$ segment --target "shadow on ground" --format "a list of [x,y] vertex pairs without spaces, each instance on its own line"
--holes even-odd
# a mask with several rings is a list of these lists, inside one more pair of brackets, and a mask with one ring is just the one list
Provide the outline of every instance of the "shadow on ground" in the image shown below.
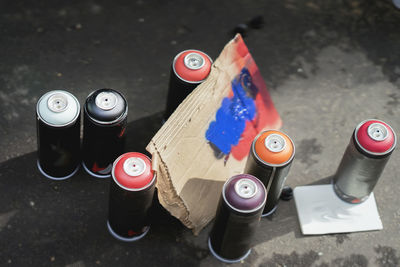
[[[98,179],[90,177],[82,169],[73,177],[64,181],[54,181],[47,179],[40,174],[36,166],[36,151],[7,161],[0,164],[0,187],[2,191],[0,200],[0,266],[9,263],[16,266],[44,266],[49,265],[64,266],[70,264],[74,266],[89,266],[98,265],[109,266],[116,264],[121,266],[136,265],[140,266],[169,265],[175,266],[184,265],[194,266],[208,253],[202,248],[198,248],[182,243],[180,237],[189,231],[177,220],[168,214],[156,201],[152,208],[152,227],[147,237],[135,243],[124,243],[113,239],[107,230],[106,225],[108,202],[109,179]],[[146,144],[157,130],[160,125],[161,115],[157,114],[129,123],[128,129],[129,133],[128,149],[143,152]],[[28,254],[33,256],[27,257],[22,256]]]
[[[28,154],[0,163],[0,188],[4,188],[0,198],[0,239],[9,241],[0,243],[0,256],[1,264],[10,263],[17,266],[32,265],[36,266],[57,265],[85,266],[100,265],[109,266],[113,264],[124,266],[133,264],[144,265],[152,265],[195,266],[209,255],[205,241],[208,235],[211,225],[202,231],[199,237],[193,236],[178,220],[171,216],[159,203],[156,196],[152,209],[152,225],[149,234],[143,239],[134,243],[123,243],[112,238],[106,227],[108,200],[109,180],[92,178],[81,169],[74,177],[64,181],[53,181],[45,178],[38,172],[36,164],[36,151]],[[254,243],[264,243],[294,230],[299,237],[299,229],[293,201],[289,202],[281,202],[277,211],[272,217],[261,220],[259,233]],[[145,151],[145,147],[161,125],[162,113],[157,114],[128,123],[127,151]],[[28,253],[34,257],[21,257]],[[222,186],[222,183],[216,183],[214,187]]]

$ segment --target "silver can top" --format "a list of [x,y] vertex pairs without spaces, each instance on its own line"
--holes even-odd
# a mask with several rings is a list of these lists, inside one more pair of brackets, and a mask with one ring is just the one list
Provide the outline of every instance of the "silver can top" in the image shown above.
[[66,126],[76,121],[80,113],[80,105],[78,101],[75,96],[70,93],[66,91],[60,90],[56,90],[45,93],[37,102],[36,111],[38,116],[42,121],[51,126],[57,127],[61,127]]
[[83,109],[85,113],[90,119],[96,123],[103,125],[110,125],[121,122],[127,118],[128,108],[128,104],[126,100],[122,94],[116,90],[112,89],[105,88],[93,91],[86,99]]
[[280,152],[284,150],[286,146],[286,142],[284,138],[280,135],[276,134],[270,134],[265,140],[264,142],[265,146],[269,151],[274,152]]
[[205,59],[201,54],[192,52],[192,53],[187,54],[184,58],[184,63],[186,67],[190,69],[195,70],[202,68],[205,64]]
[[257,192],[257,186],[255,182],[249,179],[244,178],[238,181],[237,181],[234,188],[236,193],[242,198],[249,199],[247,198],[251,198],[255,196]]
[[380,123],[371,123],[373,124],[369,125],[367,131],[370,138],[376,141],[381,141],[385,140],[388,136],[388,130],[386,126]]
[[126,159],[123,165],[123,169],[127,175],[128,174],[129,176],[133,176],[133,177],[142,175],[146,170],[146,164],[141,158],[137,157],[131,157],[127,159]]
[[101,109],[104,110],[110,110],[114,108],[117,104],[118,100],[117,96],[112,92],[102,92],[96,96],[95,101],[96,105]]

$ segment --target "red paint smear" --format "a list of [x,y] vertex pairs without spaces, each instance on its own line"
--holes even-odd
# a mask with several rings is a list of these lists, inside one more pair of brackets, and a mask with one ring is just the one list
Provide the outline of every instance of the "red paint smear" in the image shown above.
[[242,35],[238,35],[235,39],[235,40],[237,44],[236,50],[240,57],[244,57],[249,54],[249,53],[248,49],[243,40],[241,36]]
[[136,232],[132,230],[128,230],[128,236],[132,237],[133,236],[137,234]]
[[249,152],[251,144],[254,138],[258,133],[251,122],[250,121],[246,121],[246,126],[245,130],[242,134],[241,138],[238,144],[231,149],[231,153],[234,158],[238,160],[241,160],[247,156]]
[[121,132],[119,133],[118,137],[121,138],[122,138],[125,132],[126,128],[123,128]]
[[[237,45],[236,50],[242,60],[236,60],[236,64],[240,70],[246,66],[251,74],[253,83],[258,89],[258,94],[256,95],[255,102],[257,113],[255,118],[251,122],[247,121],[245,129],[237,146],[233,147],[232,148],[231,152],[234,158],[240,161],[248,155],[253,140],[258,133],[265,129],[280,129],[282,122],[278,113],[274,106],[273,102],[267,89],[266,85],[254,60],[248,50],[242,38],[240,36],[235,39]],[[231,91],[229,95],[234,94]]]
[[96,173],[97,172],[104,170],[106,168],[100,168],[97,164],[96,162],[93,164],[92,171]]

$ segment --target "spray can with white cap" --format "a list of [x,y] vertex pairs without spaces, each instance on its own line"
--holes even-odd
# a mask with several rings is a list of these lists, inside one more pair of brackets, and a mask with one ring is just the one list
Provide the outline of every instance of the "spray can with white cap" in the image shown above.
[[390,125],[380,120],[371,119],[362,122],[356,127],[338,168],[333,178],[333,188],[338,197],[347,202],[357,204],[365,201],[373,190],[381,175],[387,162],[396,145],[396,135]]
[[74,95],[66,91],[60,90],[55,90],[46,93],[38,100],[36,108],[36,115],[38,155],[37,165],[40,172],[46,177],[55,180],[61,180],[69,178],[79,170],[80,154],[80,106],[78,101]]
[[156,175],[151,166],[151,161],[146,155],[135,152],[130,152],[122,155],[115,160],[112,171],[112,177],[110,185],[109,202],[109,209],[107,225],[110,233],[119,240],[128,242],[138,240],[145,236],[149,229],[149,210],[151,206],[155,189]]
[[91,176],[99,178],[107,178],[111,176],[112,162],[120,155],[124,152],[124,148],[126,136],[128,105],[126,100],[120,92],[112,89],[100,89],[91,93],[86,100],[83,109],[84,114],[83,137],[83,167]]

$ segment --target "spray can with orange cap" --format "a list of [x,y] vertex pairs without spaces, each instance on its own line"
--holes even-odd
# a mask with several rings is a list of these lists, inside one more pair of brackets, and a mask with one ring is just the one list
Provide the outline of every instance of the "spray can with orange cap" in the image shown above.
[[181,52],[174,58],[170,73],[170,77],[166,111],[164,115],[166,121],[169,117],[184,99],[200,84],[207,78],[211,70],[212,60],[206,53],[198,50],[190,49]]
[[257,135],[252,143],[249,156],[245,168],[245,173],[253,175],[262,181],[267,190],[268,194],[267,201],[263,213],[263,217],[270,215],[276,210],[280,195],[291,166],[295,153],[295,147],[293,142],[289,136],[280,131],[272,130],[268,130]]
[[151,167],[151,161],[145,154],[134,152],[130,152],[122,155],[115,160],[112,170],[112,179],[110,184],[109,203],[109,209],[107,225],[111,235],[120,240],[128,242],[138,240],[145,236],[149,229],[149,210],[151,206],[155,189],[156,175]]

